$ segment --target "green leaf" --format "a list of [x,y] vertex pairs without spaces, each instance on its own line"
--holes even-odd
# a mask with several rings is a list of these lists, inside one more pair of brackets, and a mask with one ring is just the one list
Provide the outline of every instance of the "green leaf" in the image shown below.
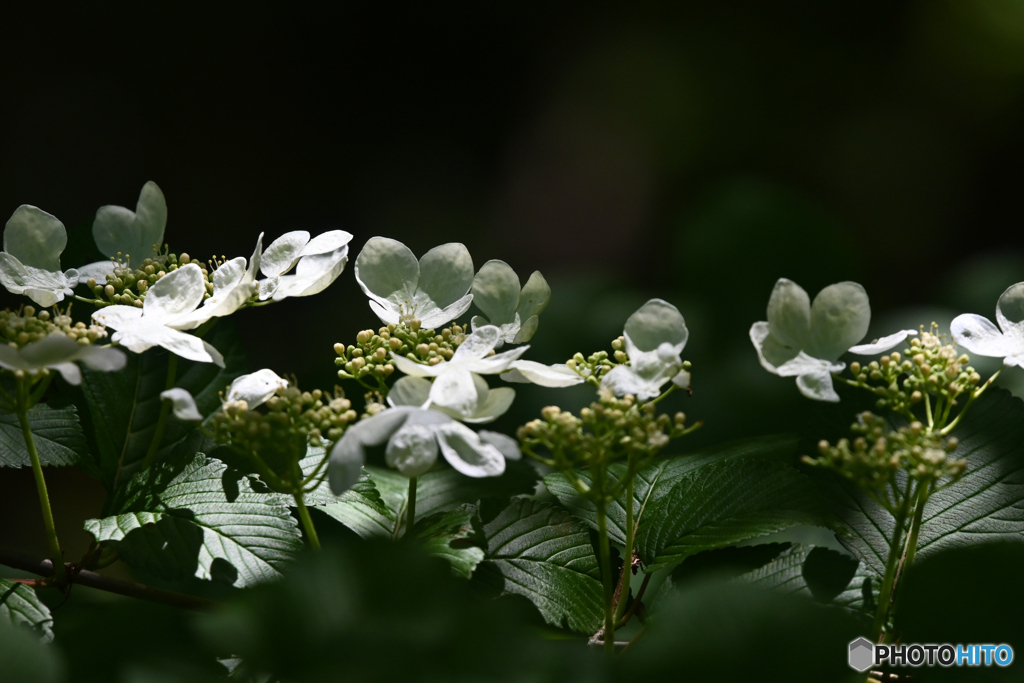
[[[28,418],[37,452],[43,466],[65,466],[89,460],[89,449],[74,405],[58,409],[52,409],[42,403],[29,410]],[[30,467],[31,463],[22,433],[19,418],[15,412],[0,411],[0,467]]]
[[43,642],[50,642],[53,638],[52,624],[53,620],[49,609],[38,597],[33,589],[21,583],[7,579],[0,579],[0,621],[9,623],[24,628],[26,627],[37,633]]
[[[139,468],[152,440],[161,408],[160,393],[166,388],[167,368],[169,353],[156,347],[142,354],[128,354],[128,364],[121,372],[101,372],[82,367],[83,379],[82,389],[90,412],[96,446],[94,459],[85,466],[98,476],[108,491],[123,483]],[[221,368],[211,363],[200,363],[178,359],[176,386],[188,390],[196,400],[197,407],[204,416],[209,416],[221,407],[219,395],[234,378],[245,372],[246,363],[240,335],[229,321],[221,320],[205,338],[223,354],[226,367]],[[196,428],[169,415],[160,451],[160,458],[166,458]]]
[[534,604],[549,624],[592,635],[601,627],[603,616],[602,588],[599,567],[587,528],[558,506],[523,498],[517,498],[483,528],[487,542],[487,563],[497,569],[503,580],[502,593],[523,595]]
[[125,494],[120,500],[120,513],[106,518],[86,520],[85,527],[96,539],[112,547],[125,562],[167,579],[195,578],[222,581],[239,587],[252,585],[279,577],[281,569],[301,548],[301,535],[288,507],[277,501],[274,496],[254,491],[245,480],[230,480],[234,485],[229,493],[225,486],[225,464],[196,452],[175,462],[166,462],[154,468],[155,480],[151,486],[146,473],[139,473],[128,483]]
[[[661,460],[637,472],[634,481],[634,500],[635,522],[639,522],[649,510],[663,498],[679,481],[690,473],[709,464],[735,458],[750,458],[779,459],[791,457],[797,444],[795,437],[783,435],[771,435],[733,442],[685,455]],[[558,472],[545,477],[544,482],[549,491],[576,516],[586,522],[594,529],[598,529],[596,509],[593,503],[579,495],[575,488]],[[608,531],[610,540],[621,545],[625,545],[625,490],[607,508]],[[609,466],[610,477],[618,480],[626,471],[626,465],[619,463]],[[576,473],[587,484],[592,483],[588,473],[584,471]]]
[[812,482],[791,467],[779,462],[744,458],[712,463],[686,474],[662,497],[651,505],[638,524],[637,549],[649,572],[660,567],[674,564],[695,553],[779,531],[798,524],[827,526],[830,522]]
[[484,549],[474,544],[473,538],[474,534],[473,521],[477,514],[477,509],[475,505],[466,504],[447,512],[434,514],[424,519],[414,527],[414,533],[424,549],[428,554],[446,559],[451,565],[454,573],[467,579],[471,577],[476,567],[485,557]]
[[742,576],[743,580],[761,587],[788,593],[796,593],[814,597],[821,602],[833,602],[841,606],[859,609],[863,606],[863,588],[865,579],[871,579],[870,585],[877,585],[877,581],[857,559],[827,548],[795,544],[765,565]]
[[[925,506],[917,553],[917,559],[923,559],[942,549],[971,545],[980,541],[1019,540],[1024,532],[1024,403],[1005,390],[992,388],[974,405],[954,433],[961,441],[952,457],[967,459],[968,470],[957,483],[932,495]],[[877,575],[883,575],[895,522],[891,514],[865,496],[851,483],[833,473],[822,471],[813,475],[835,514],[849,529],[850,535],[839,540]]]

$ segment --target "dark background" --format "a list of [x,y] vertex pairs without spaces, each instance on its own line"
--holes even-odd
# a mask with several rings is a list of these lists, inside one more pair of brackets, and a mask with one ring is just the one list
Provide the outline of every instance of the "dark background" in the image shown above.
[[[98,259],[89,227],[99,205],[133,206],[143,182],[156,180],[168,199],[170,248],[198,257],[250,255],[258,233],[339,228],[353,232],[352,259],[369,236],[383,234],[406,242],[418,255],[440,242],[461,241],[478,264],[501,257],[524,278],[540,268],[555,291],[529,356],[548,363],[607,347],[630,312],[652,295],[671,300],[688,320],[695,395],[671,405],[708,422],[686,447],[799,426],[803,402],[792,382],[761,371],[747,336],[778,276],[793,278],[810,292],[847,278],[866,285],[876,311],[871,337],[968,311],[991,315],[999,292],[1024,278],[1024,201],[1024,5],[1013,2],[766,3],[754,1],[707,3],[413,5],[357,3],[254,5],[96,4],[3,15],[0,64],[0,214],[29,202],[55,214],[69,229],[65,269]],[[333,344],[377,323],[352,277],[351,265],[327,292],[234,315],[246,338],[253,366],[297,374],[303,387],[333,385]],[[0,519],[26,519],[13,543],[45,553],[29,472],[0,472]],[[525,387],[500,427],[511,430],[549,402],[577,408],[589,394]],[[50,473],[62,538],[78,532],[83,511],[62,510],[60,501],[98,486],[69,471]]]

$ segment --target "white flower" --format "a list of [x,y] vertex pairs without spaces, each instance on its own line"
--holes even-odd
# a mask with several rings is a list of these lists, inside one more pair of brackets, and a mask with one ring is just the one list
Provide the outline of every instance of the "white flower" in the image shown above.
[[370,307],[384,324],[397,324],[419,319],[424,329],[435,329],[465,313],[474,298],[470,291],[474,279],[472,258],[463,244],[449,243],[431,249],[418,261],[408,247],[397,241],[382,237],[373,237],[364,246],[355,261],[355,278],[370,300]]
[[682,361],[680,355],[688,339],[688,332],[683,317],[675,306],[660,299],[651,299],[629,317],[624,327],[625,352],[630,362],[630,366],[622,365],[616,366],[602,378],[602,385],[620,396],[633,393],[641,402],[659,396],[663,385],[678,375],[682,370]]
[[500,376],[504,381],[519,383],[531,383],[551,388],[561,388],[576,385],[585,381],[584,377],[564,364],[545,365],[534,361],[522,360],[517,360],[510,364],[508,371]]
[[388,465],[408,477],[420,476],[435,464],[439,451],[454,469],[470,477],[498,476],[505,471],[505,457],[496,446],[483,442],[477,434],[464,425],[439,412],[413,407],[401,406],[387,409],[348,428],[343,436],[330,451],[329,478],[332,491],[338,496],[353,486],[358,479],[365,459],[365,448],[386,444],[385,459]]
[[[333,230],[321,234],[311,240],[308,231],[295,231],[284,234],[268,246],[260,260],[259,269],[267,277],[259,282],[259,300],[271,299],[278,301],[290,297],[308,296],[319,293],[336,280],[347,264],[348,244],[353,237],[349,232]],[[294,274],[286,274],[294,268]]]
[[501,334],[498,349],[504,343],[524,343],[533,337],[539,324],[539,315],[548,304],[551,294],[550,287],[538,270],[532,274],[525,285],[520,288],[519,278],[510,266],[499,260],[492,260],[484,264],[474,278],[472,285],[473,302],[488,317],[474,316],[471,322],[474,329],[488,324],[498,326]]
[[82,345],[62,334],[56,333],[17,349],[5,344],[0,344],[0,367],[13,371],[21,370],[33,374],[44,368],[57,370],[69,384],[77,385],[81,384],[81,372],[74,362],[81,361],[89,368],[102,371],[118,371],[126,365],[126,355],[120,350],[89,345]]
[[[164,195],[156,183],[149,181],[143,186],[134,212],[124,207],[112,205],[103,206],[98,209],[93,224],[93,238],[100,252],[109,257],[120,259],[134,269],[141,268],[144,260],[155,255],[163,241],[167,218],[167,208]],[[91,277],[101,282],[107,273],[113,272],[114,261],[108,260],[86,265],[79,269],[82,281]]]
[[492,422],[506,412],[514,400],[515,390],[505,387],[491,389],[480,375],[474,373],[472,376],[477,397],[472,409],[465,414],[439,405],[430,406],[430,392],[433,384],[425,378],[411,376],[401,377],[390,389],[387,400],[392,407],[404,406],[419,407],[430,407],[463,422],[474,424],[482,424]]
[[269,369],[263,369],[253,373],[237,377],[231,384],[224,399],[225,403],[240,401],[245,401],[250,410],[264,403],[272,397],[278,389],[288,387],[289,381],[280,377],[273,371]]
[[956,317],[951,324],[951,333],[955,342],[975,354],[992,357],[1001,357],[1006,366],[1024,366],[1024,283],[1017,283],[1010,287],[999,297],[996,308],[996,316],[998,327],[985,317],[974,314],[963,314]]
[[183,388],[176,387],[161,392],[160,397],[171,402],[173,414],[179,419],[185,421],[203,421],[203,416],[199,411],[194,399],[190,392]]
[[392,353],[392,362],[401,372],[414,377],[435,377],[429,392],[429,402],[448,409],[464,416],[473,414],[477,409],[479,394],[474,374],[499,374],[506,371],[512,363],[530,347],[525,346],[509,351],[489,356],[499,340],[500,332],[496,326],[483,326],[467,336],[450,360],[432,365],[421,364],[399,355]]
[[207,342],[177,329],[178,324],[188,326],[191,322],[187,316],[193,313],[202,300],[205,290],[205,280],[197,264],[191,263],[163,276],[148,290],[142,308],[123,305],[110,306],[94,312],[92,317],[95,322],[115,330],[111,340],[136,353],[141,353],[154,346],[160,346],[186,359],[202,362],[212,362],[224,368],[224,360],[219,351]]
[[79,280],[79,272],[73,268],[61,273],[60,256],[67,243],[66,228],[57,218],[33,206],[21,205],[6,223],[3,239],[3,250],[0,254],[0,282],[11,293],[27,296],[40,306],[49,307],[63,300],[65,296],[71,296]]
[[824,287],[811,304],[807,291],[788,279],[780,278],[773,289],[767,308],[768,321],[757,322],[751,327],[750,336],[763,367],[774,374],[785,377],[795,376],[797,385],[802,394],[812,399],[833,402],[840,401],[832,383],[831,375],[846,368],[838,359],[844,352],[867,355],[883,352],[899,344],[917,331],[905,330],[864,345],[854,345],[864,337],[870,323],[870,308],[867,295],[862,286],[853,282],[843,282]]
[[263,233],[261,233],[247,267],[245,257],[237,257],[224,263],[215,270],[213,276],[213,293],[200,306],[190,313],[183,316],[175,322],[174,327],[180,330],[194,329],[214,317],[222,317],[232,314],[242,307],[257,290],[255,276],[260,267]]

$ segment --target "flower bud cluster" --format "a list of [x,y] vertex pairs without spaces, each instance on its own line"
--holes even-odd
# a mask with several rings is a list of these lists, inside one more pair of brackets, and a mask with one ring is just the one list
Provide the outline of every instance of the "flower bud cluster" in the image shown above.
[[70,306],[64,313],[56,309],[54,313],[46,310],[38,311],[32,306],[25,306],[17,311],[5,310],[0,312],[0,338],[13,348],[20,348],[54,334],[64,335],[82,345],[88,345],[105,338],[107,333],[104,327],[73,321],[69,314]]
[[981,380],[981,376],[969,365],[970,359],[968,355],[958,353],[954,345],[945,343],[946,335],[937,333],[937,327],[933,322],[931,332],[922,330],[920,337],[913,338],[903,355],[895,351],[865,365],[856,362],[850,363],[850,370],[858,384],[869,389],[879,397],[877,404],[878,409],[887,407],[906,415],[912,406],[923,400],[925,394],[940,396],[952,401],[961,394],[974,388]]
[[892,490],[897,490],[895,475],[901,470],[911,478],[927,482],[937,482],[944,479],[954,481],[960,478],[966,470],[966,460],[949,456],[959,444],[957,437],[945,438],[936,432],[930,431],[917,421],[896,430],[890,429],[883,418],[867,411],[858,416],[858,421],[851,428],[858,436],[852,440],[840,439],[834,446],[824,440],[818,443],[819,458],[804,456],[802,460],[807,464],[835,470],[864,489],[888,498],[887,487],[893,483]]
[[334,361],[339,368],[338,377],[344,379],[360,379],[373,375],[382,380],[394,372],[394,365],[388,362],[391,354],[398,354],[415,361],[432,365],[451,359],[456,349],[466,339],[467,331],[463,326],[453,325],[438,331],[421,328],[418,318],[406,323],[381,327],[376,333],[371,330],[363,330],[356,335],[356,345],[335,344],[334,349],[338,357]]
[[167,274],[176,270],[180,267],[194,262],[199,266],[206,281],[205,299],[213,294],[213,271],[224,263],[225,257],[211,259],[208,263],[193,261],[187,253],[179,255],[167,252],[144,260],[139,268],[131,268],[118,254],[118,259],[111,259],[114,263],[113,272],[106,275],[105,282],[101,283],[90,277],[86,283],[97,299],[104,299],[114,304],[142,306],[146,293],[150,287]]
[[238,451],[260,459],[277,474],[287,478],[298,461],[305,457],[308,446],[326,447],[340,439],[346,427],[357,419],[357,413],[352,409],[350,401],[336,388],[333,398],[318,389],[311,392],[304,392],[293,386],[282,387],[262,405],[251,410],[245,400],[226,402],[213,419],[214,438],[219,443],[230,444]]
[[656,414],[654,403],[638,403],[632,394],[619,398],[607,391],[601,391],[598,401],[580,410],[578,416],[554,406],[544,407],[540,417],[520,427],[516,435],[530,453],[535,446],[542,446],[555,456],[556,465],[567,469],[600,465],[629,458],[641,461],[653,456],[668,444],[671,439],[680,437],[687,431],[685,415],[681,412],[672,417],[666,414]]
[[612,342],[613,354],[611,359],[607,351],[599,351],[586,357],[581,353],[577,352],[573,357],[566,362],[567,367],[575,371],[586,380],[586,382],[594,386],[599,386],[602,378],[606,373],[618,364],[622,364],[628,360],[624,350],[624,337],[620,336]]

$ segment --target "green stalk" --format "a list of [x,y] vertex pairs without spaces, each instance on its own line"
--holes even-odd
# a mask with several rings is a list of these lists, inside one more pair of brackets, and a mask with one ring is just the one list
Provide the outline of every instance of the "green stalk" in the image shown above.
[[901,553],[901,538],[911,498],[909,494],[912,481],[908,480],[903,499],[896,516],[894,531],[882,583],[879,594],[879,602],[877,608],[872,630],[872,638],[877,641],[887,620],[889,604],[899,558]]
[[24,440],[29,454],[42,512],[45,531],[58,586],[67,585],[67,576],[62,553],[57,536],[48,494],[41,463],[34,441],[27,415],[29,409],[28,390],[25,378],[19,378],[17,382],[18,388],[17,412]]
[[417,477],[411,477],[409,481],[409,489],[408,493],[406,535],[410,534],[414,524],[415,520],[416,492],[417,492]]
[[318,536],[311,518],[307,507],[304,502],[304,495],[301,491],[293,494],[295,500],[298,508],[300,520],[301,520],[311,547],[316,551],[320,551],[321,548]]
[[[143,470],[149,470],[153,464],[163,437],[166,426],[167,420],[172,408],[171,400],[162,400],[161,410],[151,443],[145,457],[143,464]],[[168,364],[167,378],[165,384],[165,391],[174,388],[176,382],[176,378],[178,355],[171,353]]]
[[605,651],[610,654],[614,654],[615,643],[614,639],[615,623],[613,605],[614,587],[611,574],[610,555],[605,508],[605,501],[602,495],[597,502],[597,508],[599,539],[599,555],[604,595],[604,631],[603,635]]
[[906,553],[900,572],[900,581],[904,577],[912,565],[916,554],[919,532],[922,525],[923,515],[923,511],[929,495],[929,484],[923,481],[919,486],[919,492],[917,496],[916,509],[911,524],[908,537]]
[[634,473],[630,467],[627,472],[628,480],[626,494],[626,537],[624,561],[620,594],[615,616],[616,620],[620,619],[625,613],[629,595],[632,572],[632,561],[635,529],[634,516]]

